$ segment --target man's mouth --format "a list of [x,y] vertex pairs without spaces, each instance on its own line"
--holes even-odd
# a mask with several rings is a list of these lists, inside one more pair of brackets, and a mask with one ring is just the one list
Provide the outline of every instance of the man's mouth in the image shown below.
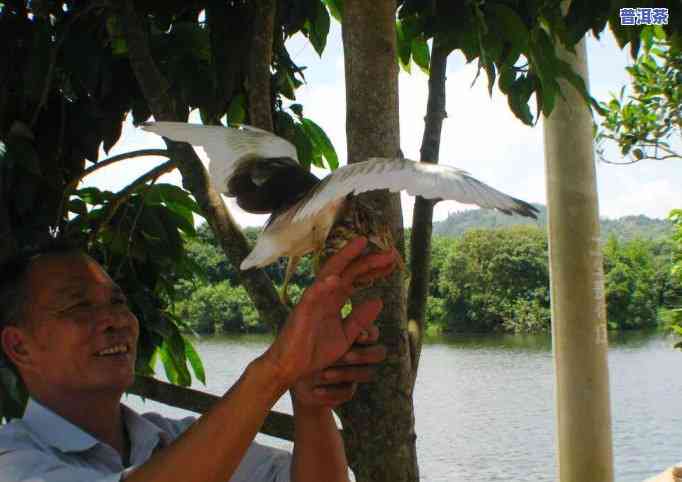
[[97,356],[110,356],[114,355],[127,354],[129,350],[128,346],[125,344],[117,344],[104,349],[94,354]]

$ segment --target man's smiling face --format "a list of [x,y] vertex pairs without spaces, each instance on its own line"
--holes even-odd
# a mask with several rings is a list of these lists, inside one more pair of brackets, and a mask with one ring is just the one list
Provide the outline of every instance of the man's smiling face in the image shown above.
[[27,283],[29,305],[26,309],[27,324],[25,328],[27,348],[30,353],[31,364],[22,368],[22,375],[29,386],[37,382],[43,389],[56,390],[74,395],[79,392],[98,391],[122,392],[133,382],[137,341],[139,330],[138,320],[130,310],[124,294],[96,261],[82,254],[75,253],[36,259],[28,274]]

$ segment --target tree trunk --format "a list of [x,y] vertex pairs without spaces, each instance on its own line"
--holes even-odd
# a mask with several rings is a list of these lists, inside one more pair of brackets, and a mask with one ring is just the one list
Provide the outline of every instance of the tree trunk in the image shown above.
[[248,90],[249,116],[251,125],[272,132],[273,130],[271,80],[271,70],[273,46],[273,38],[276,4],[275,0],[258,0],[254,2],[253,27],[253,33],[248,74],[249,84]]
[[[381,330],[381,342],[387,347],[388,355],[373,384],[361,388],[353,401],[343,406],[340,412],[350,464],[359,482],[405,482],[418,480],[418,469],[415,446],[414,416],[412,399],[413,379],[405,310],[404,273],[396,272],[386,281],[362,293],[354,303],[371,296],[381,298],[385,304],[377,322]],[[396,59],[395,0],[348,0],[344,3],[342,28],[344,46],[347,110],[346,124],[349,162],[360,162],[371,156],[399,157],[398,68]],[[363,199],[371,203],[390,227],[401,255],[404,250],[403,227],[399,196],[385,192],[375,192]]]
[[[408,292],[407,313],[413,375],[416,379],[425,325],[425,315],[430,279],[432,224],[434,201],[419,196],[415,199],[410,248],[410,270],[411,274]],[[434,40],[430,64],[429,91],[425,121],[425,128],[420,153],[420,162],[438,164],[438,158],[443,120],[447,117],[446,110],[446,93],[445,89],[447,60],[450,51],[436,36]]]
[[[595,481],[608,482],[613,480],[613,471],[607,354],[607,336],[603,270],[599,231],[598,203],[593,152],[592,119],[583,99],[565,80],[560,80],[564,99],[559,98],[553,112],[544,122],[552,317],[552,325],[556,380],[556,400],[559,477],[560,482]],[[587,81],[586,49],[584,39],[576,46],[575,55],[560,47],[558,55],[566,61]]]

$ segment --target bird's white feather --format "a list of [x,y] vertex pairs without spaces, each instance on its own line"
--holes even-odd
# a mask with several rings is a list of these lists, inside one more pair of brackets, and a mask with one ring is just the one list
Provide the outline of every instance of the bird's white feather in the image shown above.
[[493,208],[512,211],[518,209],[520,201],[512,197],[502,193],[474,178],[465,171],[448,166],[420,163],[407,159],[372,158],[366,161],[344,166],[327,176],[317,188],[299,206],[292,222],[299,222],[316,214],[330,203],[351,194],[357,194],[373,190],[387,189],[393,192],[404,190],[414,196],[454,200],[466,204],[474,204],[484,208]]
[[209,159],[209,171],[211,179],[220,192],[224,192],[228,181],[236,169],[240,162],[254,157],[267,158],[290,158],[297,161],[296,148],[288,141],[267,131],[253,127],[244,125],[241,129],[176,122],[155,122],[142,125],[143,129],[176,141],[180,141],[203,147]]

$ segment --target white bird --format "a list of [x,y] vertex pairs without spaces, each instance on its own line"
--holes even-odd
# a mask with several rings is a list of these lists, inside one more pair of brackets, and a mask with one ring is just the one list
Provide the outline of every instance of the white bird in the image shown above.
[[203,147],[209,159],[209,173],[211,181],[217,190],[229,197],[235,197],[238,205],[248,213],[272,213],[253,249],[240,265],[241,270],[267,266],[283,256],[290,257],[281,294],[287,302],[287,285],[301,257],[311,252],[319,254],[337,251],[352,237],[363,234],[380,250],[388,249],[394,244],[391,236],[367,205],[356,201],[355,195],[368,191],[386,189],[395,192],[406,191],[411,195],[434,199],[447,199],[529,217],[536,218],[537,209],[528,203],[505,194],[479,181],[466,172],[450,166],[420,163],[407,159],[370,158],[366,161],[340,167],[321,180],[299,164],[296,149],[290,142],[267,131],[247,126],[240,129],[173,122],[145,123],[142,128],[175,141],[181,141]]

